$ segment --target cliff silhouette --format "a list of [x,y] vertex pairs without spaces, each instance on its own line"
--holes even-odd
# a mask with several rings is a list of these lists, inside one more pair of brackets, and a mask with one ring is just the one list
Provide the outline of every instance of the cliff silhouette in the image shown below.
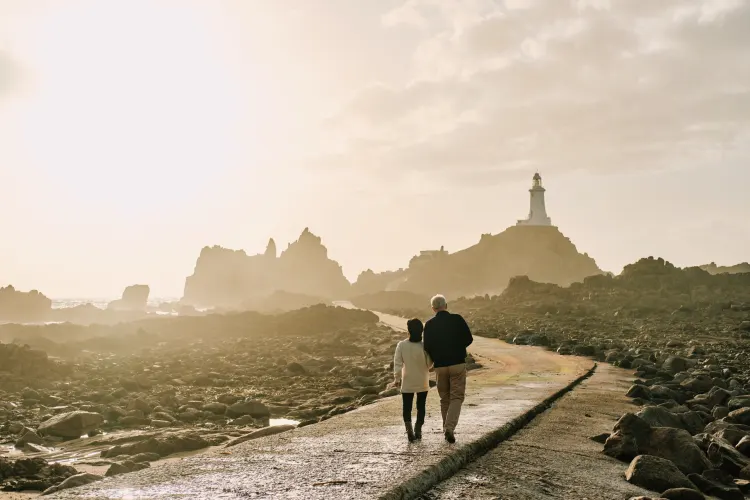
[[[240,308],[244,304],[252,304],[277,292],[287,292],[278,309],[287,309],[289,294],[326,299],[338,299],[349,295],[351,286],[338,263],[328,258],[328,252],[321,239],[305,228],[298,239],[292,243],[277,257],[275,241],[271,238],[265,253],[249,256],[242,250],[231,250],[216,246],[203,248],[196,264],[194,272],[186,281],[182,303],[198,307]],[[263,309],[275,309],[276,305],[265,300]]]
[[[522,275],[534,281],[565,286],[581,281],[588,276],[604,274],[593,259],[586,254],[579,253],[575,245],[554,226],[513,226],[496,235],[484,234],[476,245],[454,253],[437,251],[414,257],[405,271],[383,276],[383,281],[377,280],[381,275],[362,274],[354,287],[362,293],[375,293],[372,283],[385,284],[380,290],[394,290],[411,292],[418,295],[430,295],[438,292],[457,297],[500,293],[512,277]],[[360,285],[359,280],[367,281]]]
[[30,322],[45,321],[52,311],[52,301],[47,297],[36,290],[28,292],[22,292],[15,289],[11,284],[3,288],[0,288],[0,321],[7,322]]

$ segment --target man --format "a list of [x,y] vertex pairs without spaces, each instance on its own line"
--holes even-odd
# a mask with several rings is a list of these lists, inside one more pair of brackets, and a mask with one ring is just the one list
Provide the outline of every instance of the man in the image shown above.
[[466,348],[474,341],[467,323],[462,316],[448,312],[446,298],[441,295],[436,295],[431,300],[431,306],[436,315],[427,321],[424,328],[424,348],[433,361],[437,380],[437,387],[441,403],[441,411],[445,438],[450,444],[455,442],[454,432],[457,424],[465,395],[466,377],[466,367],[465,360],[467,356]]

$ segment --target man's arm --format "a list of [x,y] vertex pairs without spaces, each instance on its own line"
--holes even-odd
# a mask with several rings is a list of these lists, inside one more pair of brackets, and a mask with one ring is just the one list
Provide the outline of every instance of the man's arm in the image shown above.
[[471,333],[470,329],[466,321],[461,315],[457,315],[458,319],[459,327],[463,341],[464,341],[464,346],[467,347],[473,343],[473,337]]
[[431,333],[432,327],[432,323],[428,320],[425,324],[423,332],[423,343],[424,349],[431,358],[433,355],[434,342],[432,332]]

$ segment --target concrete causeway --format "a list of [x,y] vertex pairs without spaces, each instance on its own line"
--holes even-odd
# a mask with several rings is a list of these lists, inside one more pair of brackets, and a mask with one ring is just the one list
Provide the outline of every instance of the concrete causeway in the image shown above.
[[[429,489],[429,471],[467,450],[522,415],[590,370],[594,364],[590,359],[562,356],[534,347],[510,345],[498,340],[476,337],[469,351],[484,368],[468,372],[467,396],[456,433],[457,443],[450,445],[442,438],[438,394],[431,388],[427,402],[427,418],[422,442],[408,443],[401,418],[400,397],[385,398],[369,405],[316,424],[248,442],[226,449],[218,449],[180,459],[154,463],[150,469],[106,479],[90,485],[61,492],[49,497],[59,499],[272,499],[332,499],[414,498],[421,480]],[[405,319],[380,314],[381,321],[395,328],[405,329]],[[398,489],[407,483],[410,488]]]

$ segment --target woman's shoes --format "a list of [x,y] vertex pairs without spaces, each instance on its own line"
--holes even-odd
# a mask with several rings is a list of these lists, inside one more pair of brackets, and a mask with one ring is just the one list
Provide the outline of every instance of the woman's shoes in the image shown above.
[[412,424],[411,422],[405,422],[405,424],[407,435],[409,442],[414,442],[417,438],[413,429]]
[[417,421],[414,428],[414,433],[415,437],[418,441],[422,439],[422,427],[423,423],[418,421]]

